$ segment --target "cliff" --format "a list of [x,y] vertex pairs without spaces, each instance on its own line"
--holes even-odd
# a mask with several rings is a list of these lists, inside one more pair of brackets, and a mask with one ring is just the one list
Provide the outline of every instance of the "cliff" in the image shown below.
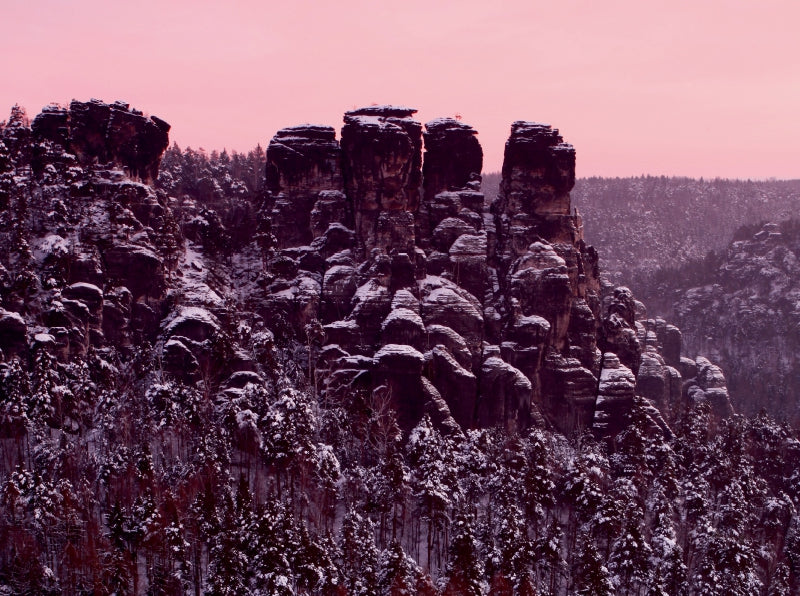
[[[0,341],[5,358],[32,355],[40,344],[65,361],[93,350],[129,350],[145,342],[155,346],[165,372],[186,383],[203,383],[210,391],[221,391],[242,381],[275,377],[263,355],[246,354],[246,341],[231,330],[245,323],[272,338],[285,357],[297,363],[324,403],[384,401],[407,431],[426,413],[446,432],[499,425],[511,431],[549,424],[566,433],[591,427],[600,436],[612,436],[625,426],[637,392],[648,397],[671,420],[693,396],[702,400],[706,394],[688,390],[698,368],[680,364],[680,333],[643,317],[643,308],[626,288],[601,287],[597,252],[583,241],[581,217],[571,210],[570,192],[575,182],[575,150],[549,125],[518,121],[510,128],[499,195],[488,205],[479,189],[482,154],[475,129],[457,120],[439,119],[422,126],[407,107],[374,106],[345,113],[340,142],[330,126],[302,125],[282,129],[272,138],[266,153],[266,190],[251,209],[234,208],[255,221],[236,224],[240,229],[257,230],[255,245],[238,238],[234,255],[223,222],[232,220],[228,204],[177,200],[132,179],[153,180],[167,142],[168,124],[118,103],[109,105],[94,101],[46,109],[30,126],[32,172],[39,189],[6,200],[3,216],[8,220]],[[723,394],[719,413],[731,411]]]
[[[290,320],[295,336],[302,339],[308,325],[321,325],[320,346],[313,354],[316,386],[330,400],[358,389],[368,401],[384,395],[407,429],[426,411],[444,428],[500,426],[519,429],[547,422],[566,432],[593,427],[599,434],[613,434],[623,427],[636,393],[636,377],[646,342],[647,321],[636,322],[636,301],[626,288],[601,288],[597,252],[583,241],[581,218],[571,210],[570,193],[575,181],[575,152],[551,126],[515,121],[507,144],[499,196],[488,205],[479,189],[482,152],[475,131],[463,122],[440,118],[422,126],[413,120],[414,109],[391,106],[375,106],[346,113],[339,146],[332,128],[300,126],[279,131],[266,150],[271,194],[269,212],[275,243],[268,265],[275,281],[256,309],[266,319]],[[644,374],[670,377],[670,387],[650,394],[667,413],[681,410],[680,335],[666,360],[657,355],[658,370],[648,367]],[[602,393],[606,364],[628,373],[617,375],[619,391]],[[663,332],[649,343],[649,353],[663,350]]]

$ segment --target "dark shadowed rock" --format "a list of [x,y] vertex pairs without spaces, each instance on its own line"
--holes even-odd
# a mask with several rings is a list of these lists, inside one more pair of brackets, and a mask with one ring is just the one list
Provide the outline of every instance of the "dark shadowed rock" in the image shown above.
[[168,337],[175,336],[182,336],[196,342],[202,342],[214,336],[219,331],[219,323],[215,316],[206,310],[198,307],[183,307],[166,326],[165,332]]
[[439,118],[426,123],[424,135],[425,150],[423,165],[423,178],[424,198],[426,202],[431,201],[438,192],[465,188],[475,175],[482,173],[482,149],[476,137],[477,131],[467,124],[451,118]]
[[502,360],[498,346],[489,346],[483,351],[486,357],[481,366],[480,391],[476,412],[475,422],[478,427],[503,426],[510,430],[521,429],[528,426],[531,413],[531,384],[528,378],[519,370]]
[[336,222],[343,223],[347,221],[347,207],[340,194],[343,188],[341,152],[333,127],[308,124],[280,129],[272,139],[267,149],[266,183],[268,189],[276,197],[271,216],[272,229],[280,248],[310,244],[311,240],[324,234],[330,224]]
[[23,318],[17,313],[0,309],[0,348],[5,358],[22,353],[27,349],[27,326]]
[[[402,211],[415,212],[419,205],[419,189],[421,181],[421,124],[410,118],[417,110],[393,106],[374,106],[345,113],[341,138],[346,192],[352,202],[359,250],[363,256],[367,256],[378,246],[387,252],[394,248],[396,240],[402,250],[414,245],[412,225],[410,238],[407,231],[398,238],[390,237],[388,244],[385,230],[382,235],[382,241],[378,240],[378,224],[382,212]],[[384,229],[388,222],[384,219]]]
[[442,396],[446,396],[446,401],[455,420],[463,428],[472,428],[475,424],[475,407],[478,394],[478,385],[476,377],[472,372],[461,365],[445,346],[440,344],[433,347],[428,372],[430,379]]
[[493,208],[499,220],[497,226],[506,259],[511,259],[521,255],[530,243],[540,238],[550,242],[576,242],[578,238],[577,216],[570,215],[570,201],[569,192],[574,184],[575,176],[575,152],[571,145],[564,143],[559,133],[548,125],[519,121],[512,124],[511,134],[506,144],[500,192]]
[[534,215],[568,215],[570,207],[569,192],[575,183],[575,152],[572,146],[564,142],[557,129],[553,129],[548,125],[522,121],[517,121],[512,124],[510,137],[506,145],[504,157],[502,191],[507,204],[506,211],[511,215],[522,212]]
[[56,105],[52,105],[44,107],[42,112],[35,117],[32,123],[31,130],[34,138],[47,140],[57,144],[65,149],[69,148],[70,144],[69,112],[66,108]]
[[425,328],[422,319],[418,313],[412,310],[405,308],[393,308],[384,320],[381,326],[381,342],[385,344],[404,344],[409,345],[419,350],[423,348],[425,336]]
[[90,312],[96,316],[101,311],[103,303],[103,294],[101,289],[93,284],[85,283],[74,283],[63,290],[61,295],[65,298],[79,301],[85,304],[88,308]]
[[125,286],[131,291],[134,301],[143,296],[159,298],[165,288],[164,270],[162,259],[153,251],[145,247],[127,244],[118,244],[107,249],[103,255],[105,263],[107,276],[117,285]]
[[459,191],[468,192],[469,187],[478,187],[482,168],[482,149],[476,137],[477,133],[471,126],[451,118],[442,118],[426,123],[424,135],[425,151],[423,163],[423,200],[418,219],[420,230],[419,245],[427,247],[429,233],[447,217],[457,217],[462,207],[479,215],[483,209],[483,195],[475,188],[471,191],[478,201],[461,200],[458,195],[446,191]]
[[200,377],[200,366],[197,359],[191,351],[180,337],[172,337],[164,345],[162,353],[162,365],[166,371],[171,373],[183,382],[190,383],[197,381]]
[[597,377],[576,358],[566,357],[551,349],[545,356],[540,375],[541,380],[539,384],[541,395],[542,409],[548,420],[552,421],[557,427],[574,431],[591,427],[597,398]]
[[479,350],[483,333],[483,318],[479,303],[476,298],[456,284],[445,279],[428,276],[421,285],[421,313],[426,326],[439,325],[448,327],[463,337],[472,352],[475,353]]
[[150,183],[157,178],[161,158],[169,143],[168,134],[171,126],[155,116],[147,117],[120,101],[110,105],[94,99],[87,102],[72,101],[68,110],[57,107],[48,107],[35,119],[32,129],[36,141],[48,141],[59,144],[66,150],[75,154],[82,164],[113,163],[126,169],[129,175]]
[[130,345],[130,320],[132,300],[132,293],[126,287],[119,287],[107,292],[104,297],[102,319],[102,329],[104,335],[111,345],[126,347]]
[[428,399],[430,395],[423,380],[422,370],[424,365],[424,356],[411,346],[398,344],[387,344],[379,349],[374,356],[375,367],[374,372],[375,377],[376,391],[383,387],[381,391],[390,406],[397,412],[398,421],[402,428],[410,428],[419,421],[425,412]]

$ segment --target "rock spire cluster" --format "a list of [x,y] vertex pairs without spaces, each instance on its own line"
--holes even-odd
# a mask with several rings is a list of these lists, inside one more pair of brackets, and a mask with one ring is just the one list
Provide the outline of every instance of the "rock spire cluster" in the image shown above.
[[646,323],[635,320],[644,310],[626,288],[601,288],[597,252],[583,241],[581,217],[570,208],[570,192],[575,180],[575,151],[550,125],[514,121],[506,147],[499,197],[489,206],[480,190],[482,152],[475,129],[455,119],[436,119],[423,126],[412,118],[416,110],[395,106],[374,106],[345,113],[339,144],[333,128],[306,125],[279,130],[267,149],[267,170],[272,199],[271,218],[276,250],[270,266],[282,270],[265,302],[265,318],[288,319],[297,333],[318,321],[323,331],[314,372],[321,392],[334,396],[357,390],[386,401],[397,411],[402,426],[407,429],[427,411],[438,424],[450,429],[498,425],[519,429],[548,422],[565,431],[594,427],[600,434],[612,434],[624,425],[638,390],[667,412],[681,396],[680,338],[661,324],[652,341]]
[[[512,431],[548,425],[567,433],[588,429],[609,437],[625,426],[636,399],[645,398],[653,427],[665,429],[687,400],[708,401],[723,415],[731,410],[721,371],[707,360],[681,358],[680,331],[661,320],[650,320],[627,288],[602,285],[596,251],[584,242],[581,217],[571,208],[570,193],[575,181],[575,151],[552,126],[514,121],[507,141],[499,195],[489,204],[481,191],[482,150],[473,127],[445,117],[422,125],[409,107],[373,106],[346,112],[339,140],[333,127],[307,124],[279,129],[266,151],[266,187],[259,206],[219,202],[208,206],[143,185],[157,176],[170,125],[121,103],[107,104],[95,100],[45,109],[29,127],[8,124],[2,135],[10,156],[26,133],[32,141],[31,169],[41,188],[35,194],[7,200],[3,214],[12,227],[0,238],[8,253],[4,279],[29,280],[4,287],[0,312],[0,348],[6,360],[44,349],[63,361],[96,349],[128,350],[145,343],[153,345],[165,374],[225,395],[274,378],[279,358],[291,360],[323,403],[351,403],[355,398],[373,410],[395,411],[400,428],[410,430],[425,413],[441,429],[453,434],[469,428],[500,426]],[[250,220],[242,229],[259,230],[221,261],[227,242],[223,223],[241,216]]]

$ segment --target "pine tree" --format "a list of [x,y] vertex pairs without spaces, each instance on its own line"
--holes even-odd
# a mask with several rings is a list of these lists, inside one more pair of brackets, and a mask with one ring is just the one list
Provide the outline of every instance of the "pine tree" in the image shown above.
[[649,583],[650,593],[656,596],[678,595],[686,593],[686,585],[687,570],[683,558],[683,551],[678,543],[673,518],[673,506],[662,491],[654,494],[649,508],[653,517],[651,541],[651,565],[653,573]]
[[297,527],[297,545],[293,560],[294,575],[297,579],[298,591],[302,593],[317,594],[324,596],[337,594],[342,583],[337,564],[337,559],[339,554],[334,542],[329,536],[323,537],[310,533],[306,525],[301,522]]
[[344,577],[344,584],[349,594],[356,596],[364,596],[377,594],[378,588],[379,555],[374,538],[374,528],[372,522],[355,511],[351,508],[343,519],[341,532],[340,545],[342,556],[341,570]]
[[26,397],[29,391],[27,377],[20,365],[19,360],[15,359],[9,364],[0,364],[0,436],[4,438],[13,438],[17,444],[16,451],[18,456],[17,463],[22,463],[22,451],[21,439],[25,434],[30,423],[26,401]]
[[237,513],[235,504],[229,494],[220,502],[220,510],[218,514],[220,521],[220,527],[216,533],[209,553],[208,582],[206,592],[207,596],[231,596],[247,593],[250,565],[247,549],[252,544],[248,532],[248,528],[243,525],[244,521],[241,517],[241,510]]
[[557,519],[553,519],[546,531],[535,543],[535,547],[537,565],[536,566],[537,584],[543,587],[547,594],[555,594],[558,581],[565,573],[566,563],[562,555],[563,532]]
[[618,594],[638,594],[642,586],[646,585],[651,573],[650,558],[652,551],[650,546],[645,540],[642,530],[642,521],[641,514],[629,508],[620,534],[613,545],[609,562],[609,571],[616,576],[617,580],[614,584],[618,586]]
[[448,529],[448,509],[460,498],[454,449],[451,442],[443,437],[433,426],[427,413],[409,435],[407,450],[411,473],[410,482],[412,493],[416,500],[420,520],[425,520],[427,527],[426,563],[431,570],[435,567],[434,555]]
[[261,424],[263,440],[261,448],[265,458],[275,472],[277,489],[280,498],[283,472],[287,473],[286,481],[290,490],[290,498],[293,502],[296,487],[305,492],[308,486],[308,481],[316,465],[316,446],[314,439],[317,423],[315,408],[310,395],[292,388],[287,388],[282,391],[265,416]]
[[263,594],[291,594],[294,580],[292,566],[297,550],[297,536],[294,521],[287,505],[275,499],[270,499],[252,516],[248,533],[249,540],[246,553],[253,571],[252,588]]
[[47,350],[42,348],[35,353],[32,375],[31,392],[28,402],[27,412],[28,418],[36,424],[49,424],[60,429],[62,420],[62,405],[59,391],[55,391],[59,381],[55,359],[51,356]]
[[770,580],[767,596],[790,596],[792,593],[790,581],[790,571],[788,567],[785,563],[781,563],[776,569]]
[[451,542],[446,574],[448,579],[442,596],[480,596],[483,592],[483,566],[479,557],[478,548],[473,527],[474,519],[470,516],[463,513],[458,513],[453,523],[453,537]]
[[417,571],[414,561],[403,551],[402,547],[398,541],[392,540],[387,549],[382,552],[380,563],[380,571],[378,581],[378,595],[383,596],[412,596],[415,592],[415,578]]
[[603,563],[597,548],[591,540],[585,537],[579,543],[575,567],[572,572],[574,589],[574,593],[578,595],[595,596],[612,596],[616,593],[608,570]]
[[533,429],[529,435],[526,456],[526,464],[523,475],[524,501],[525,513],[528,525],[534,532],[534,537],[538,535],[542,523],[546,521],[548,513],[555,505],[555,494],[556,486],[553,479],[552,466],[549,455],[549,448],[545,434],[540,429]]

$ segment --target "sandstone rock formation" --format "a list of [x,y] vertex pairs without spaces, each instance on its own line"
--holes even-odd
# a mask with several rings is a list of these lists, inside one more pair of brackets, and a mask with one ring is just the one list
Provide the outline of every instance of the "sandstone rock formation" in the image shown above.
[[[346,218],[345,212],[325,208],[324,204],[315,210],[321,191],[343,191],[341,152],[332,127],[303,125],[279,130],[269,144],[266,178],[267,186],[274,196],[275,204],[271,214],[272,228],[280,248],[306,245],[322,234],[319,218],[325,218],[329,224],[335,221],[344,222]],[[335,202],[337,194],[331,194],[327,203]],[[311,218],[317,213],[313,227]]]
[[[628,288],[601,287],[597,253],[583,241],[581,216],[571,210],[570,191],[574,183],[575,152],[550,125],[515,121],[506,148],[500,193],[490,205],[479,190],[482,153],[475,129],[454,119],[437,119],[422,127],[407,107],[375,106],[346,112],[339,142],[332,127],[307,124],[280,129],[271,140],[266,153],[266,190],[257,208],[236,211],[257,220],[236,229],[258,230],[254,237],[230,242],[225,203],[178,200],[129,178],[149,180],[156,175],[169,126],[124,105],[92,101],[46,110],[35,119],[31,134],[42,149],[34,158],[38,189],[29,199],[13,195],[0,213],[10,230],[1,239],[9,254],[2,263],[0,343],[4,358],[25,357],[41,347],[63,362],[104,349],[126,353],[153,344],[160,372],[223,400],[242,399],[247,385],[278,382],[275,370],[292,370],[293,383],[310,385],[324,404],[358,403],[377,412],[393,411],[401,430],[411,429],[425,413],[447,434],[474,427],[502,426],[512,431],[551,424],[566,433],[591,428],[600,436],[612,436],[625,426],[638,395],[647,401],[652,427],[664,428],[691,401],[709,401],[721,416],[731,412],[720,370],[702,359],[688,365],[680,356],[681,333],[663,320],[648,320]],[[14,237],[31,239],[15,248]],[[15,128],[14,139],[26,136]]]
[[[330,128],[303,126],[280,130],[268,148],[268,177],[275,195],[271,221],[278,242],[272,269],[279,278],[271,288],[273,308],[264,310],[289,320],[298,336],[317,317],[323,326],[324,340],[315,369],[324,393],[332,397],[356,388],[389,400],[406,429],[421,412],[433,410],[462,427],[502,425],[512,429],[550,422],[563,430],[593,427],[601,434],[613,434],[623,427],[633,402],[645,338],[640,338],[636,315],[641,308],[627,288],[610,288],[603,300],[596,252],[583,241],[581,217],[571,211],[569,191],[574,183],[575,152],[551,126],[515,121],[507,144],[500,195],[487,206],[478,185],[483,156],[474,129],[454,119],[436,119],[423,127],[412,118],[415,110],[392,106],[375,106],[345,113],[340,149]],[[645,376],[638,387],[666,413],[679,409],[674,392],[682,383],[675,367],[680,356],[680,332],[660,326],[660,341],[647,352]],[[283,221],[298,224],[287,233]],[[325,263],[307,258],[317,252]],[[424,166],[419,167],[424,136]]]
[[[695,378],[696,356],[703,355],[721,367],[725,375],[731,405],[739,413],[753,415],[764,409],[772,416],[793,421],[800,420],[800,403],[796,398],[800,384],[800,336],[797,332],[800,262],[800,227],[795,219],[779,223],[759,223],[741,228],[723,253],[712,253],[682,268],[662,270],[659,276],[653,278],[649,290],[650,306],[680,326],[680,330],[662,319],[642,320],[647,329],[640,334],[640,343],[656,346],[664,357],[666,364],[680,371],[684,379]],[[686,354],[692,356],[691,365],[679,358],[681,343]]]
[[[94,99],[88,102],[72,101],[68,109],[56,106],[48,106],[34,120],[31,128],[35,142],[51,142],[60,146],[66,151],[75,155],[81,164],[111,163],[124,167],[130,176],[152,183],[157,176],[161,157],[168,144],[169,124],[154,116],[147,117],[124,102],[116,102],[110,105]],[[40,164],[34,161],[34,169]]]

